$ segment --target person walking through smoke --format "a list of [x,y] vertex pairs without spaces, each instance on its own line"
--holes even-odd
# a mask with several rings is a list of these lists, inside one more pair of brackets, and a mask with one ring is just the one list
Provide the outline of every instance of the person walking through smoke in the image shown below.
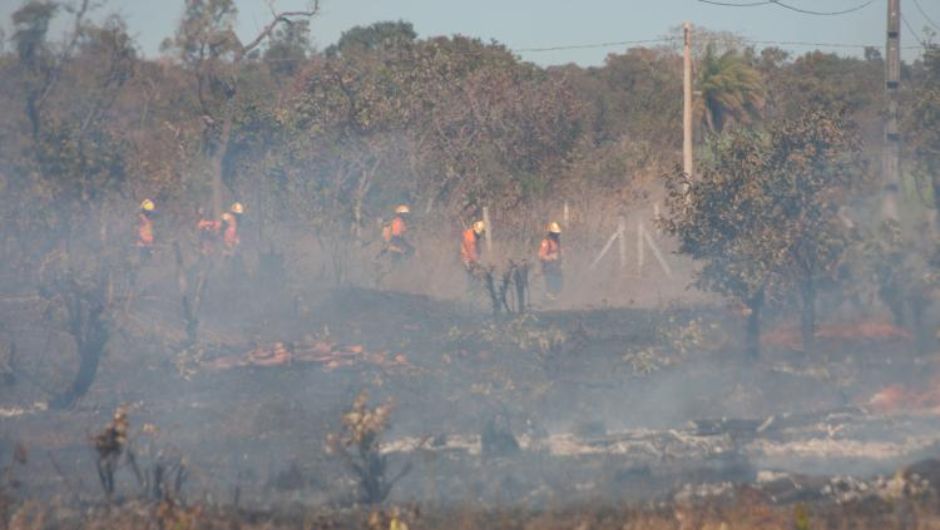
[[223,255],[229,257],[234,255],[240,243],[240,239],[238,231],[238,226],[239,218],[245,211],[244,206],[239,202],[234,202],[230,208],[229,212],[224,213],[221,218],[222,222]]
[[406,219],[410,214],[410,208],[406,205],[399,205],[395,210],[395,217],[388,224],[383,227],[383,234],[384,246],[380,254],[390,256],[393,262],[398,262],[413,255],[415,251],[414,246],[407,240],[406,235],[408,229]]
[[554,300],[560,293],[563,287],[562,258],[561,241],[560,243],[561,228],[559,224],[553,221],[547,225],[547,233],[541,242],[538,252],[538,257],[545,283],[546,293],[549,299]]
[[155,240],[154,229],[154,218],[156,214],[155,202],[148,198],[140,204],[138,216],[137,237],[136,245],[139,250],[141,261],[146,262],[152,257]]
[[484,221],[478,220],[463,232],[460,247],[460,257],[466,271],[468,283],[468,290],[472,290],[478,281],[481,267],[480,262],[482,251],[480,244],[480,240],[485,232],[486,227]]

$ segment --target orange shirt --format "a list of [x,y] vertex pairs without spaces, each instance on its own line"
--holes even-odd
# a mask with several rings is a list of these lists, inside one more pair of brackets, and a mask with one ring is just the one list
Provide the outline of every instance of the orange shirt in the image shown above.
[[406,223],[400,216],[396,216],[392,221],[391,226],[391,237],[402,237],[406,233],[407,229]]
[[408,230],[405,221],[400,216],[396,216],[387,227],[383,231],[383,237],[388,244],[395,238],[402,238]]
[[154,232],[152,219],[143,213],[140,213],[138,217],[138,235],[137,246],[146,247],[151,247],[154,243]]
[[464,231],[460,250],[461,252],[461,258],[465,265],[470,265],[479,261],[479,251],[478,242],[479,236],[474,232],[472,228],[469,228]]
[[240,242],[240,240],[237,229],[237,221],[234,215],[231,215],[230,220],[225,223],[225,229],[223,233],[223,241],[227,249],[231,250],[238,246]]
[[545,262],[558,261],[561,257],[561,250],[559,241],[549,237],[545,237],[542,241],[539,248],[538,254],[539,260]]

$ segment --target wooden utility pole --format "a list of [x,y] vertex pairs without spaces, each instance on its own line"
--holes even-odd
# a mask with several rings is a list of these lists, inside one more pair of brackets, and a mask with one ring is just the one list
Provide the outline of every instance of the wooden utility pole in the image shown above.
[[693,140],[692,131],[692,124],[693,120],[692,113],[692,69],[691,46],[691,24],[687,22],[683,24],[684,36],[684,73],[683,86],[684,94],[683,117],[683,172],[690,177],[693,175],[693,153],[692,144]]
[[898,221],[898,200],[900,185],[900,140],[898,130],[898,100],[900,76],[900,0],[888,0],[886,54],[886,88],[887,110],[885,128],[884,148],[882,159],[883,183],[883,192],[882,215],[885,220]]

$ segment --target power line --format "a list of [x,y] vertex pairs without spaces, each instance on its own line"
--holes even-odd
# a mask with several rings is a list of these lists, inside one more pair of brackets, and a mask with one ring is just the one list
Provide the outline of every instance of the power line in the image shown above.
[[902,21],[915,40],[919,42],[924,48],[928,47],[927,43],[924,41],[914,29],[905,16],[902,13],[901,17]]
[[[853,49],[880,48],[882,44],[841,43],[812,42],[796,41],[776,41],[754,40],[745,40],[744,42],[757,45],[772,46],[812,47],[820,48],[841,49]],[[921,50],[922,46],[902,46],[901,50]]]
[[820,48],[849,49],[862,49],[875,46],[870,44],[840,43],[811,42],[801,41],[779,41],[757,40],[745,40],[745,42],[758,45],[773,46],[815,47]]
[[768,0],[772,3],[780,7],[799,13],[820,16],[836,16],[853,13],[864,9],[873,4],[875,0],[869,0],[864,3],[851,8],[839,11],[824,12],[820,11],[814,11],[801,8],[787,4],[779,0]]
[[914,0],[914,3],[917,9],[931,26],[939,31],[940,31],[940,25],[934,22],[932,18],[928,14],[924,8],[920,4],[919,0]]
[[661,37],[663,38],[623,41],[607,42],[588,44],[565,45],[545,47],[527,48],[512,49],[511,51],[518,52],[540,52],[566,50],[616,47],[640,44],[645,44],[665,42],[671,42],[675,38],[667,37]]
[[771,0],[755,1],[743,3],[735,3],[718,0],[699,0],[699,2],[714,5],[729,7],[754,7],[772,5],[800,13],[818,16],[836,16],[853,13],[866,8],[875,2],[875,0],[868,0],[868,1],[848,9],[837,11],[816,11],[806,9],[786,3],[780,0]]
[[699,2],[713,5],[731,7],[752,7],[763,6],[774,3],[772,0],[766,0],[754,2],[742,3],[736,3],[726,2],[714,0],[699,0]]
[[[519,48],[509,49],[513,52],[538,52],[617,47],[636,44],[677,42],[675,37],[663,37],[665,38],[586,44],[564,45],[535,48]],[[863,49],[869,47],[879,47],[879,44],[847,43],[796,41],[784,41],[740,39],[744,43],[756,45],[771,46],[810,47],[837,49]],[[921,49],[921,46],[909,46],[902,49]]]
[[[634,45],[664,43],[677,43],[678,37],[661,37],[657,38],[575,44],[520,48],[504,48],[511,53],[537,53],[557,51],[610,48],[617,48]],[[761,46],[769,46],[832,49],[863,49],[872,47],[879,48],[881,44],[820,42],[806,41],[761,40],[741,38],[740,43]],[[452,53],[463,54],[478,54],[484,52],[473,50],[452,51]],[[288,59],[268,58],[266,62],[285,62],[296,61],[296,59]],[[923,50],[922,45],[912,46],[900,47],[905,50]]]

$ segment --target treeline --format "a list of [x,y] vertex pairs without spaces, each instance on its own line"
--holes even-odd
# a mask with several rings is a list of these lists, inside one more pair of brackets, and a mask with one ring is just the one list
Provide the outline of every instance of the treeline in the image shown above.
[[[225,198],[248,199],[257,213],[317,223],[337,223],[353,231],[397,201],[440,209],[454,215],[470,215],[484,203],[507,208],[535,198],[587,189],[623,195],[637,176],[653,176],[673,163],[681,138],[681,61],[675,50],[638,48],[609,56],[603,68],[539,67],[522,61],[503,46],[464,37],[418,38],[408,22],[389,22],[347,31],[338,42],[322,51],[311,50],[308,18],[287,19],[250,50],[232,32],[237,13],[232,1],[188,0],[177,33],[166,40],[160,58],[142,58],[121,19],[114,17],[93,24],[89,13],[69,11],[53,2],[30,2],[14,14],[14,30],[2,59],[2,170],[6,200],[23,208],[55,203],[68,210],[118,197],[132,208],[139,198],[152,197],[170,214],[209,204],[214,173],[223,181]],[[879,143],[883,64],[876,51],[861,60],[816,52],[793,58],[780,49],[732,48],[725,39],[721,48],[707,47],[698,59],[698,136],[787,114],[812,103],[845,108],[865,130],[872,149]],[[4,209],[4,228],[44,220],[52,227],[67,224],[61,212],[25,216],[16,207]],[[59,18],[75,29],[62,40],[47,30]],[[908,79],[925,75],[921,63],[906,69]]]
[[[322,238],[325,247],[365,237],[394,204],[403,203],[457,227],[475,217],[484,204],[503,213],[568,196],[594,197],[606,207],[622,206],[675,166],[681,146],[681,55],[671,47],[637,48],[609,55],[602,67],[561,66],[544,68],[523,61],[504,46],[462,36],[419,38],[408,22],[387,22],[351,29],[323,51],[312,48],[309,21],[316,13],[278,14],[258,37],[244,43],[233,33],[237,12],[233,0],[185,0],[176,32],[165,40],[160,57],[142,57],[123,20],[90,12],[91,1],[74,4],[30,0],[13,14],[13,30],[0,55],[0,241],[7,266],[32,275],[52,252],[65,250],[71,261],[81,248],[97,263],[120,241],[130,241],[135,208],[144,197],[156,201],[164,227],[191,228],[199,208],[216,211],[235,199],[248,204],[264,246],[277,246],[283,227],[300,226]],[[863,57],[847,57],[816,51],[796,56],[777,48],[756,49],[724,34],[699,50],[696,59],[696,136],[703,165],[721,167],[713,147],[732,134],[763,129],[811,109],[828,109],[857,134],[856,185],[839,200],[848,206],[877,193],[878,154],[882,140],[884,60],[876,49],[867,49]],[[917,216],[940,199],[940,128],[940,52],[934,47],[903,69],[904,196]],[[709,42],[709,32],[696,31],[699,42]],[[68,28],[63,35],[50,33],[51,26]]]

